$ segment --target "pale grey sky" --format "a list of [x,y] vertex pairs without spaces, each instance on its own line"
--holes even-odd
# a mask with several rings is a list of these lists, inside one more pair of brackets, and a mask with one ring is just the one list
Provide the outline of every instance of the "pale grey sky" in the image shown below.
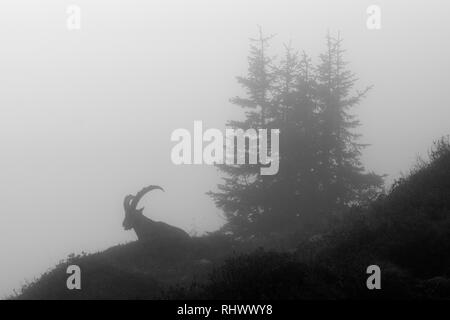
[[[374,88],[362,105],[355,110],[362,121],[363,142],[373,144],[364,153],[363,159],[367,169],[388,174],[390,181],[413,165],[417,155],[425,155],[433,140],[450,133],[449,61],[450,53],[449,2],[442,0],[415,1],[397,0],[382,1],[316,0],[218,0],[100,1],[84,0],[60,1],[4,0],[0,5],[0,143],[1,149],[0,165],[0,297],[9,293],[26,279],[31,280],[71,252],[94,251],[136,239],[134,234],[121,229],[123,197],[148,184],[161,184],[167,193],[154,193],[145,200],[147,216],[174,224],[188,231],[215,230],[222,222],[219,212],[205,193],[214,187],[220,178],[215,169],[207,166],[174,166],[170,160],[170,133],[179,127],[192,130],[193,120],[202,120],[205,127],[224,128],[225,120],[239,116],[240,112],[228,102],[229,98],[242,92],[234,77],[246,73],[249,38],[255,36],[259,24],[268,34],[277,34],[272,46],[273,54],[279,54],[283,43],[291,41],[295,47],[316,56],[324,47],[324,36],[328,30],[342,33],[352,70],[358,74],[360,88],[373,84]],[[72,4],[80,5],[82,22],[80,31],[68,31],[66,27],[66,7]],[[380,5],[382,30],[366,29],[367,7],[373,4]]]

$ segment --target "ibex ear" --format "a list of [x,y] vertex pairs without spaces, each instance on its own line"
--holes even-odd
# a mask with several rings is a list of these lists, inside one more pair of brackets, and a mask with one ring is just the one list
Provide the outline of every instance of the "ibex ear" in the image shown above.
[[143,213],[144,207],[136,210],[137,213],[142,215]]

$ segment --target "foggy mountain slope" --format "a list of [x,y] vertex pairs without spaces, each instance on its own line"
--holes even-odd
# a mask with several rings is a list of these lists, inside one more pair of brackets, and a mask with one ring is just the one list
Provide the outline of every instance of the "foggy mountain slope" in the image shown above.
[[[259,249],[255,250],[253,245],[235,242],[217,233],[193,239],[188,248],[164,248],[136,242],[113,247],[103,252],[91,255],[73,256],[33,283],[23,288],[23,292],[15,298],[22,299],[153,299],[162,298],[193,299],[287,299],[392,298],[450,298],[450,199],[450,143],[445,139],[435,144],[430,154],[430,161],[421,163],[407,176],[399,180],[388,194],[380,197],[366,208],[354,208],[345,214],[331,230],[306,241],[300,242],[295,252],[270,252]],[[82,290],[69,291],[66,287],[66,267],[70,264],[78,264],[82,271]],[[381,267],[382,273],[382,290],[369,291],[366,287],[366,267],[375,264]]]
[[367,266],[374,264],[380,266],[382,274],[382,294],[391,294],[395,298],[450,298],[450,259],[448,255],[450,248],[450,146],[448,138],[439,140],[430,150],[430,161],[420,161],[408,175],[398,180],[387,195],[380,197],[366,208],[355,208],[347,213],[335,228],[323,237],[320,242],[300,244],[298,253],[301,259],[329,267],[347,281],[354,284],[353,291],[360,293],[362,298],[368,294],[365,284]]
[[[0,134],[2,140],[0,222],[0,300],[20,293],[24,283],[36,283],[23,290],[30,297],[156,297],[173,284],[180,284],[185,292],[171,291],[172,296],[206,296],[205,288],[192,291],[185,289],[196,277],[222,265],[226,257],[235,257],[232,270],[239,270],[248,257],[236,258],[232,252],[249,252],[258,247],[285,253],[288,257],[256,252],[245,266],[248,280],[259,281],[272,272],[279,286],[298,290],[287,285],[289,269],[302,269],[310,280],[311,290],[299,297],[341,297],[343,290],[334,286],[341,256],[355,264],[352,272],[361,276],[355,282],[365,282],[367,264],[379,263],[385,271],[407,273],[419,283],[437,276],[447,277],[446,246],[445,184],[437,173],[410,192],[411,180],[391,196],[366,206],[413,165],[417,156],[425,156],[432,141],[450,132],[450,73],[450,30],[447,26],[450,1],[373,1],[329,0],[301,1],[284,0],[210,1],[78,1],[72,2],[19,0],[2,2],[0,14],[3,25]],[[135,231],[123,232],[123,196],[155,182],[166,189],[142,199],[144,217],[169,224],[197,237],[225,226],[241,242],[222,246],[208,238],[195,239],[211,245],[206,254],[199,244],[182,254],[161,250],[166,258],[129,242],[136,240]],[[226,157],[207,135],[214,131],[226,147],[226,131],[241,128],[279,132],[279,153],[265,147],[267,156],[274,155],[272,175],[262,176],[263,164],[216,167],[210,160],[213,155],[226,164]],[[81,265],[83,292],[66,292],[66,266],[71,263]],[[267,266],[264,275],[249,277],[254,264]],[[232,286],[224,286],[222,281],[210,280],[224,288],[243,287],[238,277]],[[75,257],[59,266],[60,260],[84,252],[90,253],[85,257]],[[320,286],[331,275],[329,296]],[[286,261],[279,269],[264,259]],[[186,132],[175,142],[174,133]],[[194,281],[207,286],[208,278]],[[264,238],[249,244],[254,236]],[[186,146],[176,157],[177,147]],[[302,274],[293,277],[301,284]],[[214,262],[209,267],[202,258]],[[352,213],[342,216],[353,205]],[[263,286],[251,290],[266,291]],[[216,297],[226,293],[214,291]]]
[[[152,299],[161,297],[162,290],[172,285],[186,283],[202,276],[209,270],[214,262],[219,262],[234,249],[229,238],[214,234],[210,234],[199,238],[192,238],[190,243],[185,246],[176,248],[142,243],[137,241],[112,247],[102,252],[92,254],[70,255],[66,260],[62,261],[53,269],[43,275],[38,279],[22,288],[22,293],[14,298],[23,299]],[[76,265],[80,267],[82,280],[81,290],[67,290],[66,281],[69,276],[66,272],[68,265]]]

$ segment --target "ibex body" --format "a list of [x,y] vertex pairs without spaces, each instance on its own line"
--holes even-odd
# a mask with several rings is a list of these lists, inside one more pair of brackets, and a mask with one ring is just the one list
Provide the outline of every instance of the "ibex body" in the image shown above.
[[160,186],[149,186],[144,188],[135,195],[127,195],[124,200],[125,218],[123,222],[123,226],[125,230],[134,229],[139,241],[147,242],[156,244],[178,242],[188,241],[191,237],[183,230],[163,222],[154,221],[148,218],[143,215],[143,208],[137,209],[138,201],[147,193],[152,190],[158,189],[164,191]]

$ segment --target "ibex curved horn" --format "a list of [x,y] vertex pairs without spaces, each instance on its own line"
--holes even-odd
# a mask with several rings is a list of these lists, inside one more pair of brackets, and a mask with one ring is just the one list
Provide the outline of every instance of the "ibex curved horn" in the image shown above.
[[163,191],[165,190],[161,187],[156,185],[152,185],[145,187],[134,196],[131,201],[130,206],[135,209],[137,208],[138,203],[143,196],[147,193],[153,190],[158,189]]
[[155,185],[150,185],[139,191],[135,196],[131,195],[126,196],[124,200],[125,216],[122,224],[125,230],[134,229],[139,241],[151,242],[156,244],[167,243],[183,243],[190,240],[190,236],[183,230],[163,222],[151,220],[142,214],[143,209],[136,209],[137,206],[142,197],[147,193],[153,190],[158,189],[164,191],[162,187]]
[[123,205],[126,212],[130,207],[130,203],[134,196],[130,194],[128,195],[124,198],[124,200]]

